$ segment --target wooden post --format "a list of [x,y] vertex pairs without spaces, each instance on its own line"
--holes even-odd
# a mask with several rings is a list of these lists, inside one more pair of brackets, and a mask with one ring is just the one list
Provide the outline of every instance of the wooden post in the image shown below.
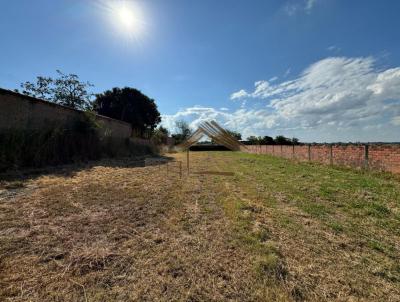
[[295,146],[293,143],[292,148],[292,159],[294,159],[295,155]]
[[281,152],[281,157],[283,157],[283,145],[280,146]]
[[272,145],[273,149],[272,151],[272,155],[276,154],[275,153],[274,149],[275,151],[274,145]]
[[330,145],[330,151],[329,149],[330,153],[330,165],[333,165],[333,147],[331,143]]
[[309,143],[308,148],[308,161],[311,161],[311,146]]
[[189,149],[187,149],[187,172],[188,176],[190,172],[189,163]]
[[364,168],[367,169],[368,169],[369,163],[369,146],[370,145],[366,144],[364,146]]

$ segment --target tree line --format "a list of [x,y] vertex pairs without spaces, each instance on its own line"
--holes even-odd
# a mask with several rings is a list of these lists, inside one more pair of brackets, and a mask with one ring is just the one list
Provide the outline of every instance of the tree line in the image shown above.
[[269,136],[251,136],[247,138],[246,143],[250,145],[296,145],[300,144],[299,139],[295,138],[288,138],[282,135],[279,135],[274,138]]
[[[66,74],[57,69],[57,75],[55,78],[42,76],[37,76],[34,82],[25,82],[20,84],[21,92],[17,89],[14,91],[30,96],[46,100],[61,105],[76,109],[87,111],[91,111],[101,115],[127,122],[131,124],[135,136],[146,138],[151,138],[158,143],[167,143],[169,137],[173,137],[175,144],[179,144],[185,140],[192,134],[192,130],[187,122],[182,120],[176,122],[175,131],[172,135],[165,127],[157,126],[161,121],[161,117],[154,99],[150,98],[137,89],[129,87],[120,88],[116,87],[98,94],[94,94],[90,92],[90,88],[95,86],[89,82],[81,81],[76,74]],[[243,142],[250,145],[271,144],[287,145],[300,144],[297,138],[288,138],[282,135],[274,137],[266,136],[250,136]],[[238,140],[242,140],[241,133],[227,129],[227,132]],[[212,140],[204,143],[216,143]]]

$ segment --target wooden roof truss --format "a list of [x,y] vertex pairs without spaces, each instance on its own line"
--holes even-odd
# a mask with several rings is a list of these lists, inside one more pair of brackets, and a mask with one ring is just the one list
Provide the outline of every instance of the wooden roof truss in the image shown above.
[[209,137],[219,144],[224,146],[229,149],[233,151],[239,151],[242,147],[246,148],[245,146],[214,121],[209,122],[205,122],[201,123],[199,127],[187,140],[180,144],[180,147],[184,149],[188,149],[202,139],[205,135]]

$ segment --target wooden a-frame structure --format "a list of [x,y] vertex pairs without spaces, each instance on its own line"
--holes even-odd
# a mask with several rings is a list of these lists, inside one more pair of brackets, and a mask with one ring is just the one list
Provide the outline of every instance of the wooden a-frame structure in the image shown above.
[[191,146],[195,144],[202,139],[205,135],[209,137],[215,141],[215,142],[224,146],[230,150],[235,151],[239,151],[243,148],[246,148],[246,146],[240,142],[214,121],[206,122],[201,123],[196,131],[192,135],[179,145],[180,148],[187,151],[187,170],[189,175],[189,150]]

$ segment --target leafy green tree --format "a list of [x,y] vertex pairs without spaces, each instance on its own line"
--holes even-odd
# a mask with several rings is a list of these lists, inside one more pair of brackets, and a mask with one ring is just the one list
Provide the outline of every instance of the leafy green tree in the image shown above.
[[54,79],[50,77],[37,76],[36,82],[30,82],[28,81],[20,84],[23,94],[42,99],[76,109],[90,109],[91,105],[91,98],[94,95],[87,90],[94,85],[88,82],[82,82],[76,74],[65,74],[58,70],[57,71],[58,77]]
[[262,144],[264,144],[271,145],[275,143],[273,138],[269,136],[264,136],[262,139]]
[[152,133],[157,125],[160,123],[161,119],[157,106],[154,100],[145,95],[140,91],[133,88],[126,87],[124,88],[115,88],[106,91],[101,94],[97,94],[93,104],[93,108],[98,114],[121,120],[130,123],[137,134],[142,137],[147,137],[148,133]]
[[298,138],[293,137],[291,141],[292,141],[292,144],[297,145],[301,144],[300,143]]
[[287,138],[286,137],[282,135],[277,135],[279,136],[276,136],[275,140],[274,140],[276,144],[281,145],[288,145],[292,144],[292,143],[291,139]]
[[262,136],[251,136],[247,138],[247,140],[248,144],[255,145],[261,144],[274,145],[272,144],[284,145],[299,144],[299,140],[296,138],[289,139],[282,135],[278,135],[274,140],[272,137],[268,136],[260,137]]
[[261,143],[260,142],[261,137],[251,136],[250,135],[247,139],[248,143],[252,145],[256,145]]

